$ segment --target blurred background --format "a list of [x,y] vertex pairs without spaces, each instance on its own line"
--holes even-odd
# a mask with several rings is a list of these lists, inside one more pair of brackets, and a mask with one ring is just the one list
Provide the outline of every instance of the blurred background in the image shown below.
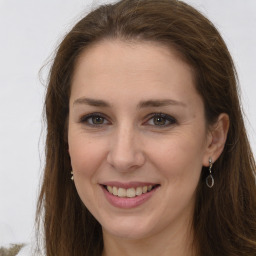
[[[100,4],[113,1],[71,0],[0,0],[0,247],[15,243],[29,243],[34,235],[34,223],[36,200],[38,195],[40,180],[44,164],[44,149],[45,127],[42,117],[44,95],[46,87],[49,64],[54,55],[54,51],[63,37],[81,17]],[[242,100],[249,136],[254,153],[256,157],[256,70],[255,66],[256,54],[256,0],[251,0],[184,0],[198,9],[214,23],[221,33],[229,48],[234,60],[240,79]]]

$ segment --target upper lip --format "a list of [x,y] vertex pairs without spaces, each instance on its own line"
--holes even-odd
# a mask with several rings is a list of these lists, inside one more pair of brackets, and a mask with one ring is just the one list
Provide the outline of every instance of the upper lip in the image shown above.
[[158,183],[146,182],[138,182],[132,181],[134,182],[129,182],[125,183],[116,181],[111,181],[107,182],[101,183],[101,185],[106,186],[116,187],[121,188],[126,188],[124,189],[133,188],[147,186],[153,185],[151,186],[159,185]]

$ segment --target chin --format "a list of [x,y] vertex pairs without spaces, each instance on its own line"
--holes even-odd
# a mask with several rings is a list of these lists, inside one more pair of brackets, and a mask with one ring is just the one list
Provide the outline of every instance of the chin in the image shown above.
[[145,230],[135,230],[119,228],[115,230],[113,229],[109,230],[103,229],[103,234],[106,233],[111,235],[112,236],[123,239],[132,240],[139,240],[147,238],[149,235],[149,233],[144,231]]
[[131,222],[126,219],[121,221],[118,220],[113,223],[108,222],[108,225],[102,225],[103,229],[103,234],[109,234],[112,236],[118,237],[124,239],[134,240],[138,240],[143,239],[148,237],[152,234],[153,230],[153,226],[152,228],[148,223],[141,221],[135,221]]

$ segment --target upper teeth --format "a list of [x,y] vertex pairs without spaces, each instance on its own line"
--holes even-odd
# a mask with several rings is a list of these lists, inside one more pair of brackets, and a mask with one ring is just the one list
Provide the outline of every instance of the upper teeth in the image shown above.
[[107,190],[112,194],[119,197],[128,197],[130,198],[141,195],[142,194],[151,191],[153,186],[151,185],[147,186],[146,186],[134,188],[127,188],[129,189],[114,187],[116,186],[107,186]]

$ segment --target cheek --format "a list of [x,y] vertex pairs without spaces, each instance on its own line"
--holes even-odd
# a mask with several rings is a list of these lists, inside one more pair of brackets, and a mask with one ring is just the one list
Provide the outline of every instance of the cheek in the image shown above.
[[187,180],[192,179],[196,181],[200,175],[202,167],[202,161],[204,154],[204,142],[203,138],[197,135],[191,134],[191,136],[187,133],[183,134],[177,134],[153,147],[151,149],[150,155],[152,156],[152,160],[156,166],[158,170],[161,170],[162,174],[168,179],[174,183],[181,181],[185,179]]
[[80,135],[70,134],[69,139],[69,151],[71,160],[71,164],[74,172],[78,175],[89,177],[93,175],[102,163],[104,156],[104,145],[96,140],[92,140],[84,137]]
[[98,185],[96,181],[99,169],[102,164],[104,156],[103,150],[104,146],[100,143],[94,140],[94,141],[80,134],[69,134],[69,149],[71,161],[72,168],[74,173],[74,182],[79,196],[88,209],[92,212],[97,202],[98,198],[95,194],[95,189]]

